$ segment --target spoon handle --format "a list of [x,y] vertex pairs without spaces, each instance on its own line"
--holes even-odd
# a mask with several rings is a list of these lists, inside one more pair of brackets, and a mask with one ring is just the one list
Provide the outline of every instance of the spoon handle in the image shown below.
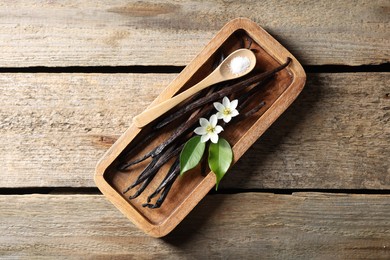
[[206,88],[211,85],[221,82],[225,80],[221,75],[219,70],[215,70],[215,71],[198,83],[190,88],[177,95],[146,110],[140,114],[133,118],[133,122],[138,128],[142,128],[151,122],[167,112],[180,103],[198,92]]

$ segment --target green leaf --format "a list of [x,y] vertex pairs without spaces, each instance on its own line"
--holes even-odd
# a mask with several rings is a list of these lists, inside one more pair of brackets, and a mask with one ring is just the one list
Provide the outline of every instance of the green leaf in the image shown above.
[[209,154],[208,161],[210,169],[215,173],[217,178],[216,185],[216,191],[218,188],[219,183],[229,168],[233,160],[233,152],[230,145],[229,144],[226,140],[220,137],[217,143],[211,143],[209,149]]
[[201,138],[200,136],[197,136],[193,137],[189,140],[187,142],[184,146],[182,151],[180,155],[180,173],[181,175],[197,166],[201,159],[204,153],[206,144],[201,142]]

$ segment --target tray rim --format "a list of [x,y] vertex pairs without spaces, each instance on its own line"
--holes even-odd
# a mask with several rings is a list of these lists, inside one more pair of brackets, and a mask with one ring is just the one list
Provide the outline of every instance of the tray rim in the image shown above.
[[[306,81],[306,75],[301,65],[292,54],[267,32],[254,22],[246,18],[236,18],[225,25],[210,41],[204,48],[185,68],[159,95],[148,107],[150,107],[172,97],[211,56],[236,30],[243,30],[273,58],[280,63],[284,63],[289,56],[292,60],[288,68],[290,73],[293,74],[292,82],[286,89],[264,113],[257,120],[237,142],[233,147],[234,159],[234,164],[246,151],[292,103],[303,89]],[[141,215],[138,210],[117,192],[106,180],[104,176],[106,170],[139,133],[141,130],[132,124],[109,149],[102,157],[97,164],[94,177],[95,183],[102,193],[128,218],[139,228],[148,234],[154,237],[161,237],[166,235],[174,229],[211,189],[215,184],[215,175],[210,172],[204,178],[196,187],[176,209],[172,211],[171,215],[161,223],[157,224],[152,223]],[[236,149],[244,145],[246,149]]]

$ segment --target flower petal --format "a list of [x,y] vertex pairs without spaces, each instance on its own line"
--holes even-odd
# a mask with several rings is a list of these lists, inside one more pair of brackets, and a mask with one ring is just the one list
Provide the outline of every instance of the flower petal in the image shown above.
[[217,112],[216,116],[217,116],[218,119],[222,119],[224,116],[223,112]]
[[203,143],[207,142],[210,138],[209,134],[205,134],[207,135],[202,135],[201,138],[201,142]]
[[213,131],[217,134],[218,134],[223,131],[223,128],[221,126],[217,125],[215,128],[215,131]]
[[230,107],[230,103],[229,99],[225,96],[223,99],[222,103],[224,106],[225,107]]
[[236,109],[235,109],[231,111],[231,116],[234,117],[240,114],[239,113]]
[[210,120],[209,121],[211,126],[214,127],[217,125],[217,120],[218,122],[217,115],[213,114],[210,118]]
[[214,106],[217,110],[218,111],[223,111],[225,108],[222,104],[218,102],[214,102],[213,104]]
[[200,118],[199,121],[201,126],[203,127],[207,127],[209,125],[209,121],[208,120],[204,118]]
[[205,127],[198,127],[193,131],[198,135],[205,135],[207,132]]
[[216,143],[217,143],[219,138],[218,139],[218,134],[214,133],[211,133],[209,134],[211,142]]
[[230,109],[232,110],[236,109],[238,104],[238,100],[236,99],[230,102]]
[[231,121],[232,116],[230,115],[226,115],[223,119],[224,122],[227,123]]

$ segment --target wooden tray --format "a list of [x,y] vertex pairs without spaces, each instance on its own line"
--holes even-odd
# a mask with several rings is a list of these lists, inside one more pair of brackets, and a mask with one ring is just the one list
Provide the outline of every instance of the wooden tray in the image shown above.
[[[233,126],[225,128],[223,135],[232,146],[234,155],[233,165],[244,153],[287,108],[299,94],[303,88],[306,78],[305,72],[299,62],[282,46],[264,30],[248,19],[238,18],[226,24],[202,51],[154,101],[151,106],[170,98],[180,91],[182,91],[198,82],[210,73],[213,60],[216,54],[222,50],[230,50],[236,48],[240,41],[245,41],[249,35],[253,40],[252,48],[256,49],[257,62],[256,69],[263,71],[270,70],[282,64],[290,57],[292,61],[288,67],[278,73],[274,81],[258,93],[259,99],[265,101],[266,105],[254,115]],[[194,170],[177,179],[161,208],[152,209],[141,207],[148,195],[153,192],[168,170],[168,166],[163,166],[146,190],[138,198],[130,200],[122,192],[137,176],[146,165],[142,163],[133,168],[131,173],[122,172],[117,170],[117,162],[126,149],[138,143],[151,129],[146,127],[141,130],[132,125],[107,152],[99,162],[96,168],[95,181],[98,187],[111,202],[138,227],[151,236],[158,237],[164,236],[174,229],[182,220],[214,186],[216,181],[215,175],[210,171],[205,177],[201,175],[199,170]],[[148,151],[169,136],[170,131],[168,130],[145,147],[139,149],[133,158]],[[225,178],[229,178],[229,172]]]

